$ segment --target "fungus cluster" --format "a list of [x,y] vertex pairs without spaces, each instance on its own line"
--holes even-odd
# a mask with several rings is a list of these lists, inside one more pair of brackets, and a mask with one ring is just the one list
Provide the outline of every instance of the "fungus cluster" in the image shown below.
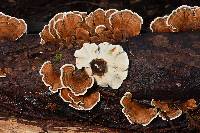
[[0,40],[9,40],[14,41],[18,39],[25,33],[26,33],[27,29],[27,25],[23,19],[17,19],[17,18],[6,15],[1,12],[0,13]]
[[63,44],[67,47],[69,48],[75,45],[83,46],[81,45],[84,43],[95,43],[108,42],[112,43],[117,41],[122,40],[138,35],[140,32],[142,23],[143,23],[142,19],[138,14],[134,13],[130,10],[125,10],[119,11],[115,9],[104,10],[102,9],[98,9],[89,14],[82,12],[76,12],[78,11],[72,12],[65,12],[56,14],[50,21],[48,25],[45,25],[41,33],[40,34],[41,40],[41,44],[51,43],[52,44]]
[[194,99],[190,99],[180,104],[176,104],[171,102],[165,102],[158,100],[156,100],[152,99],[151,103],[151,107],[148,107],[139,103],[134,99],[133,98],[131,93],[130,92],[126,92],[122,98],[121,97],[120,103],[123,107],[122,111],[128,120],[131,124],[140,124],[144,126],[148,125],[152,120],[158,116],[162,118],[162,120],[172,120],[177,118],[182,115],[182,113],[187,111],[188,110],[192,110],[196,108],[197,107],[196,102]]
[[200,29],[200,7],[196,6],[192,7],[184,5],[182,6],[181,6],[172,12],[169,16],[159,17],[155,19],[154,20],[150,25],[150,28],[152,32],[177,32],[194,31],[199,31]]
[[71,64],[67,64],[63,65],[60,69],[60,72],[58,72],[54,69],[53,65],[50,61],[46,61],[42,66],[40,70],[40,75],[42,75],[42,80],[46,86],[49,86],[49,90],[53,93],[54,93],[58,92],[60,96],[64,101],[69,103],[69,106],[79,110],[89,110],[91,109],[99,102],[100,98],[100,93],[97,91],[88,93],[87,90],[93,86],[94,81],[93,77],[90,77],[83,69],[81,70],[75,70],[75,66]]
[[[46,61],[42,66],[39,72],[42,76],[42,80],[46,86],[49,86],[49,90],[53,93],[59,92],[60,97],[66,102],[68,102],[70,106],[78,110],[89,110],[93,108],[100,100],[100,93],[97,91],[91,88],[96,80],[97,84],[103,87],[107,87],[108,85],[114,89],[118,89],[121,85],[124,79],[126,79],[128,72],[128,68],[129,62],[127,54],[120,45],[113,45],[105,42],[98,45],[95,44],[85,43],[81,49],[76,50],[74,54],[76,58],[76,67],[79,69],[76,69],[74,65],[70,64],[66,64],[61,67],[59,72],[55,70],[52,63],[50,61]],[[89,93],[88,89],[92,90]]]

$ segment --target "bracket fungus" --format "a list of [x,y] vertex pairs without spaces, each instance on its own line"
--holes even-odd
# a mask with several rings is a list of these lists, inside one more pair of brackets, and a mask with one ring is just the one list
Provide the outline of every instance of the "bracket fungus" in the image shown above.
[[150,28],[152,32],[177,32],[194,31],[199,31],[200,29],[200,7],[196,6],[193,7],[184,5],[179,7],[176,10],[172,11],[172,12],[169,16],[159,17],[155,19],[154,20],[150,25]]
[[152,106],[154,106],[159,109],[160,109],[160,111],[159,116],[164,120],[172,120],[178,118],[180,115],[181,117],[182,111],[182,110],[178,108],[178,107],[173,104],[174,105],[170,105],[170,103],[161,101],[159,100],[154,100],[154,98],[151,102]]
[[6,77],[6,73],[4,69],[2,68],[0,68],[0,78],[2,78]]
[[50,61],[46,61],[42,66],[39,72],[40,74],[41,76],[42,74],[42,79],[43,83],[47,86],[49,86],[49,90],[54,93],[55,92],[56,92],[63,87],[60,80],[60,74],[54,70],[54,68],[51,62]]
[[86,90],[92,87],[94,82],[94,78],[88,75],[84,69],[75,70],[75,66],[74,66],[70,64],[66,64],[62,66],[60,70],[61,70],[61,82],[63,86],[70,89],[72,93],[76,96],[83,95],[88,91]]
[[49,86],[49,90],[53,93],[59,92],[60,96],[64,101],[69,103],[69,107],[70,106],[78,110],[91,110],[100,100],[100,93],[97,91],[93,91],[87,92],[88,89],[92,87],[94,82],[94,78],[90,76],[86,73],[84,69],[75,70],[75,66],[71,64],[67,64],[63,65],[60,69],[60,73],[56,72],[54,68],[52,63],[50,61],[46,61],[42,66],[39,72],[42,76],[42,80],[46,86]]
[[45,25],[41,33],[40,34],[41,40],[41,44],[51,43],[52,44],[64,44],[67,48],[71,48],[73,46],[82,46],[84,42],[85,43],[115,42],[119,41],[138,35],[140,32],[143,21],[141,17],[136,13],[134,13],[130,10],[125,10],[119,11],[115,9],[104,10],[99,8],[93,12],[91,12],[88,16],[86,13],[82,13],[77,11],[60,13],[56,14],[50,21],[48,25]]
[[20,38],[23,34],[27,32],[27,25],[23,19],[17,19],[17,18],[6,15],[4,13],[0,12],[0,40],[9,40],[14,41]]
[[157,117],[158,113],[156,108],[146,107],[140,104],[132,98],[132,94],[130,92],[126,92],[122,98],[121,97],[120,103],[123,107],[122,111],[130,123],[132,124],[137,123],[135,124],[140,124],[144,126],[147,126],[153,119]]
[[92,92],[91,93],[79,96],[75,96],[68,88],[63,88],[60,92],[60,96],[64,101],[69,103],[69,106],[75,109],[80,110],[91,110],[100,100],[100,93],[98,91]]
[[118,89],[126,78],[128,74],[129,59],[127,54],[120,45],[113,45],[106,42],[98,44],[97,46],[95,43],[85,43],[81,49],[75,51],[74,55],[76,58],[76,67],[79,69],[85,68],[88,74],[93,76],[97,82],[99,86],[105,87],[109,86],[114,89]]

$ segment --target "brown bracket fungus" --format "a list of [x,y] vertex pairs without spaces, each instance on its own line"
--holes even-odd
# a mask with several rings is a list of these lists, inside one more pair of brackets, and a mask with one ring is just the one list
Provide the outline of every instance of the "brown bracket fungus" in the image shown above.
[[100,93],[96,91],[97,92],[94,92],[80,96],[76,96],[67,88],[63,88],[60,92],[60,96],[64,101],[69,103],[69,106],[75,109],[80,110],[91,110],[100,100]]
[[193,110],[193,109],[197,108],[197,104],[195,99],[190,99],[186,101],[181,104],[179,108],[181,108],[181,110],[185,111],[189,110]]
[[60,70],[61,70],[61,82],[64,87],[69,88],[72,93],[76,96],[83,95],[88,91],[86,90],[92,87],[94,82],[94,78],[88,75],[84,69],[75,70],[75,66],[74,66],[70,64],[66,64],[62,66]]
[[142,23],[143,25],[143,19],[136,13],[134,13],[130,10],[121,10],[123,11],[118,11],[112,14],[111,15],[109,19],[110,25],[111,25],[114,39],[117,40],[119,39],[122,40],[135,36],[139,35],[141,28]]
[[76,70],[75,71],[75,66],[71,64],[67,64],[63,65],[60,69],[60,74],[54,70],[53,64],[49,61],[46,61],[42,66],[39,72],[42,76],[42,80],[46,86],[49,86],[50,91],[54,93],[59,91],[60,97],[66,102],[71,103],[68,105],[78,110],[91,110],[100,100],[100,93],[97,91],[87,92],[88,89],[92,87],[94,82],[94,78],[88,75],[84,69]]
[[27,25],[23,19],[17,19],[17,18],[6,15],[1,12],[0,13],[0,40],[9,40],[14,41],[20,38],[23,34],[27,32]]
[[153,119],[157,117],[158,113],[157,114],[157,109],[155,108],[149,108],[144,106],[140,104],[132,98],[132,94],[130,92],[126,92],[120,101],[120,103],[123,107],[122,111],[125,115],[128,120],[131,124],[140,124],[144,126],[148,125]]
[[42,74],[42,79],[43,83],[47,86],[49,86],[49,90],[54,93],[55,92],[56,92],[63,87],[60,80],[60,74],[54,70],[52,63],[50,61],[46,61],[42,66],[39,72],[40,74],[41,76]]
[[159,17],[157,18],[151,23],[150,28],[152,31],[153,32],[177,32],[194,31],[199,31],[200,29],[200,8],[197,6],[192,7],[184,5],[179,7],[176,10],[172,11],[172,12],[169,16]]
[[93,76],[97,82],[97,84],[103,87],[105,87],[109,86],[114,89],[118,89],[126,78],[128,74],[129,59],[127,54],[120,45],[113,45],[106,42],[98,44],[97,46],[95,43],[89,44],[91,43],[85,43],[81,49],[75,51],[74,55],[76,58],[76,66],[79,70],[80,69],[84,68],[87,72],[88,74]]
[[151,103],[152,105],[161,110],[159,114],[160,117],[164,120],[172,120],[178,118],[180,115],[181,117],[182,111],[183,110],[180,110],[177,106],[173,105],[170,105],[170,103],[157,100],[155,100],[153,99]]
[[0,78],[2,78],[6,77],[6,73],[4,69],[2,68],[0,68]]
[[84,42],[85,43],[89,43],[113,42],[117,42],[137,35],[140,33],[142,22],[143,24],[142,18],[137,14],[129,10],[125,10],[119,11],[115,9],[104,10],[99,8],[93,12],[92,12],[88,15],[85,13],[80,12],[76,11],[72,12],[67,12],[56,14],[50,21],[48,25],[45,25],[41,33],[40,34],[41,40],[41,44],[51,43],[52,44],[60,44],[64,45],[68,48],[71,48],[73,46],[82,46]]

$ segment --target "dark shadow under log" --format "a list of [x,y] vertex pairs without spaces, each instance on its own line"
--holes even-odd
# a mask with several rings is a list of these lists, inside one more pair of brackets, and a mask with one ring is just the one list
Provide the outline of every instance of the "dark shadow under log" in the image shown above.
[[62,101],[58,94],[51,94],[46,86],[42,82],[39,74],[39,70],[41,66],[45,61],[49,60],[53,62],[58,71],[64,63],[70,63],[75,64],[75,58],[73,56],[75,49],[68,50],[63,48],[59,50],[58,47],[50,45],[48,47],[39,45],[40,40],[38,35],[28,35],[15,42],[4,41],[0,42],[0,68],[5,68],[9,70],[9,72],[5,78],[0,78],[0,113],[7,116],[14,116],[31,120],[46,119],[56,119],[69,121],[86,122],[100,124],[108,127],[132,129],[136,131],[165,128],[175,130],[181,129],[189,130],[188,123],[186,115],[183,115],[179,118],[173,121],[173,127],[169,122],[163,121],[159,118],[155,120],[145,129],[138,125],[130,125],[121,111],[122,107],[119,102],[124,93],[128,91],[132,92],[134,98],[148,105],[152,98],[157,99],[171,101],[183,101],[194,97],[198,102],[200,94],[200,33],[171,33],[155,34],[151,33],[136,37],[126,42],[120,43],[128,53],[130,61],[129,73],[128,77],[123,83],[121,87],[117,90],[113,90],[110,88],[103,88],[95,86],[90,89],[98,89],[101,94],[101,101],[90,111],[78,111],[68,107],[68,104]]

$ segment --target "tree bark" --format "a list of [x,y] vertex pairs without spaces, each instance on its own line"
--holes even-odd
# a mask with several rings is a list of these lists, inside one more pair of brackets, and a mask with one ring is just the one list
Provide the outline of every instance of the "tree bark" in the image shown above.
[[[78,111],[68,107],[68,104],[62,101],[58,94],[51,94],[46,86],[42,82],[39,74],[39,70],[42,64],[48,60],[52,61],[57,70],[64,64],[69,63],[75,64],[74,51],[79,48],[66,49],[64,48],[59,48],[55,45],[49,45],[43,46],[39,44],[40,39],[38,35],[28,35],[15,42],[4,41],[0,42],[0,68],[7,70],[7,74],[5,78],[0,78],[0,113],[9,117],[13,115],[18,118],[22,118],[30,120],[48,119],[56,119],[68,121],[87,122],[94,124],[100,124],[108,127],[130,129],[136,131],[147,130],[138,125],[130,125],[126,118],[121,111],[122,107],[119,102],[124,93],[128,91],[132,93],[134,98],[145,104],[149,104],[151,99],[155,99],[179,102],[191,98],[195,98],[198,102],[200,93],[200,38],[199,33],[171,33],[153,34],[151,33],[133,38],[126,42],[116,43],[123,46],[123,47],[128,54],[130,62],[129,71],[129,75],[118,90],[113,90],[110,88],[103,88],[95,85],[92,89],[98,89],[101,94],[101,101],[90,111]],[[148,129],[158,129],[167,127],[173,130],[182,129],[188,130],[188,124],[186,115],[184,115],[173,122],[173,128],[168,122],[157,119],[150,124]]]

